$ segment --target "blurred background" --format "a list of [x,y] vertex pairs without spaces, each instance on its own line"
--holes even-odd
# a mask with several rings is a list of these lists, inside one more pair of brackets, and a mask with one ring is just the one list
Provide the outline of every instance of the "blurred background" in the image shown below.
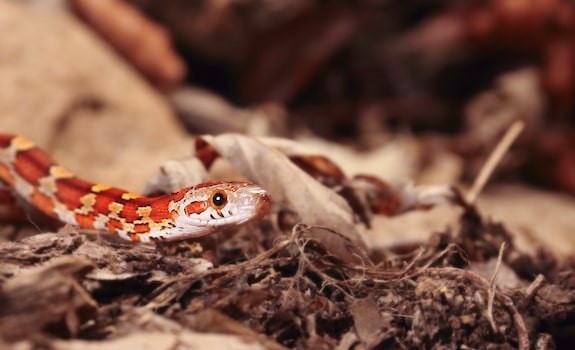
[[[523,182],[568,193],[575,193],[575,147],[573,121],[575,86],[575,3],[565,0],[418,1],[352,0],[93,0],[11,1],[0,1],[0,106],[3,110],[0,126],[11,132],[22,133],[75,164],[89,158],[115,166],[143,154],[158,161],[176,153],[170,145],[191,133],[239,132],[261,136],[278,136],[327,142],[348,146],[350,150],[364,154],[394,145],[394,155],[404,162],[379,175],[392,181],[405,176],[424,182],[456,183],[473,179],[495,145],[514,120],[523,120],[527,128],[495,172],[498,180]],[[380,170],[351,163],[341,166],[351,173]],[[97,178],[110,177],[110,171],[93,168],[84,171]],[[66,147],[79,141],[91,146],[89,151]],[[109,156],[120,148],[131,155]],[[162,147],[167,153],[150,152]]]

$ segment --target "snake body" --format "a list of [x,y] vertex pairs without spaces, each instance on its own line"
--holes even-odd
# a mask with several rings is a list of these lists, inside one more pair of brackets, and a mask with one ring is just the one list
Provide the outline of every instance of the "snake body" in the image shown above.
[[89,229],[105,230],[122,238],[136,242],[152,242],[178,240],[206,235],[220,229],[241,224],[263,216],[269,208],[271,200],[267,192],[255,184],[243,182],[218,182],[206,183],[182,189],[176,192],[155,197],[147,197],[109,186],[90,182],[76,177],[73,173],[56,163],[43,151],[30,141],[20,136],[0,134],[0,180],[18,197],[42,212],[62,222]]

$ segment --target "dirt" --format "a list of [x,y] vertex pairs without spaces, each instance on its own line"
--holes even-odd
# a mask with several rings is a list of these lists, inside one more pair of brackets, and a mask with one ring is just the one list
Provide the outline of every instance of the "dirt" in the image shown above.
[[[0,334],[4,342],[26,349],[43,344],[57,349],[83,348],[86,340],[100,340],[90,346],[108,347],[138,335],[160,334],[156,348],[170,348],[168,338],[186,348],[192,348],[194,343],[188,336],[197,332],[221,335],[220,346],[233,339],[239,343],[258,344],[264,348],[346,349],[445,348],[518,349],[563,347],[573,341],[569,331],[575,308],[572,267],[559,264],[550,253],[542,251],[535,257],[522,254],[515,249],[512,237],[502,224],[486,220],[473,208],[468,208],[460,217],[460,230],[434,233],[425,244],[418,246],[396,246],[392,250],[371,252],[373,263],[353,264],[331,254],[315,236],[314,228],[299,226],[290,234],[281,234],[263,222],[228,238],[214,236],[193,244],[181,243],[158,247],[120,242],[107,236],[92,235],[65,229],[57,234],[36,234],[18,241],[0,243],[1,278],[0,307]],[[497,271],[485,262],[496,261]],[[135,340],[134,346],[145,344]]]

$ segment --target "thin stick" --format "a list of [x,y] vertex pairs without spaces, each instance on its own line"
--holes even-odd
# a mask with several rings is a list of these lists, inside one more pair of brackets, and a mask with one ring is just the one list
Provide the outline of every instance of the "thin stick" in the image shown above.
[[495,270],[491,279],[490,284],[488,291],[488,305],[486,313],[487,313],[487,317],[491,325],[492,329],[495,333],[499,333],[496,326],[493,316],[493,304],[495,296],[496,288],[496,281],[497,277],[503,257],[503,253],[506,247],[506,243],[503,242],[500,248]]
[[493,151],[477,177],[472,187],[468,192],[466,196],[467,203],[471,204],[475,202],[476,199],[488,180],[496,166],[520,133],[524,127],[523,121],[515,121],[508,130]]

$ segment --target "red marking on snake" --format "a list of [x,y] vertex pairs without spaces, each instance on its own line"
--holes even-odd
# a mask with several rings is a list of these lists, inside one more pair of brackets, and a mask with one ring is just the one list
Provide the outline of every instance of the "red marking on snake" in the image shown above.
[[[30,141],[20,136],[0,134],[0,200],[14,197],[1,194],[7,189],[42,212],[63,222],[85,228],[103,230],[117,235],[122,238],[136,242],[153,242],[186,239],[210,234],[220,229],[238,225],[260,218],[267,213],[271,202],[269,194],[263,189],[255,184],[244,182],[218,182],[206,183],[183,189],[176,192],[155,197],[142,196],[117,188],[82,180],[55,162],[43,151]],[[225,200],[222,205],[222,195]]]

